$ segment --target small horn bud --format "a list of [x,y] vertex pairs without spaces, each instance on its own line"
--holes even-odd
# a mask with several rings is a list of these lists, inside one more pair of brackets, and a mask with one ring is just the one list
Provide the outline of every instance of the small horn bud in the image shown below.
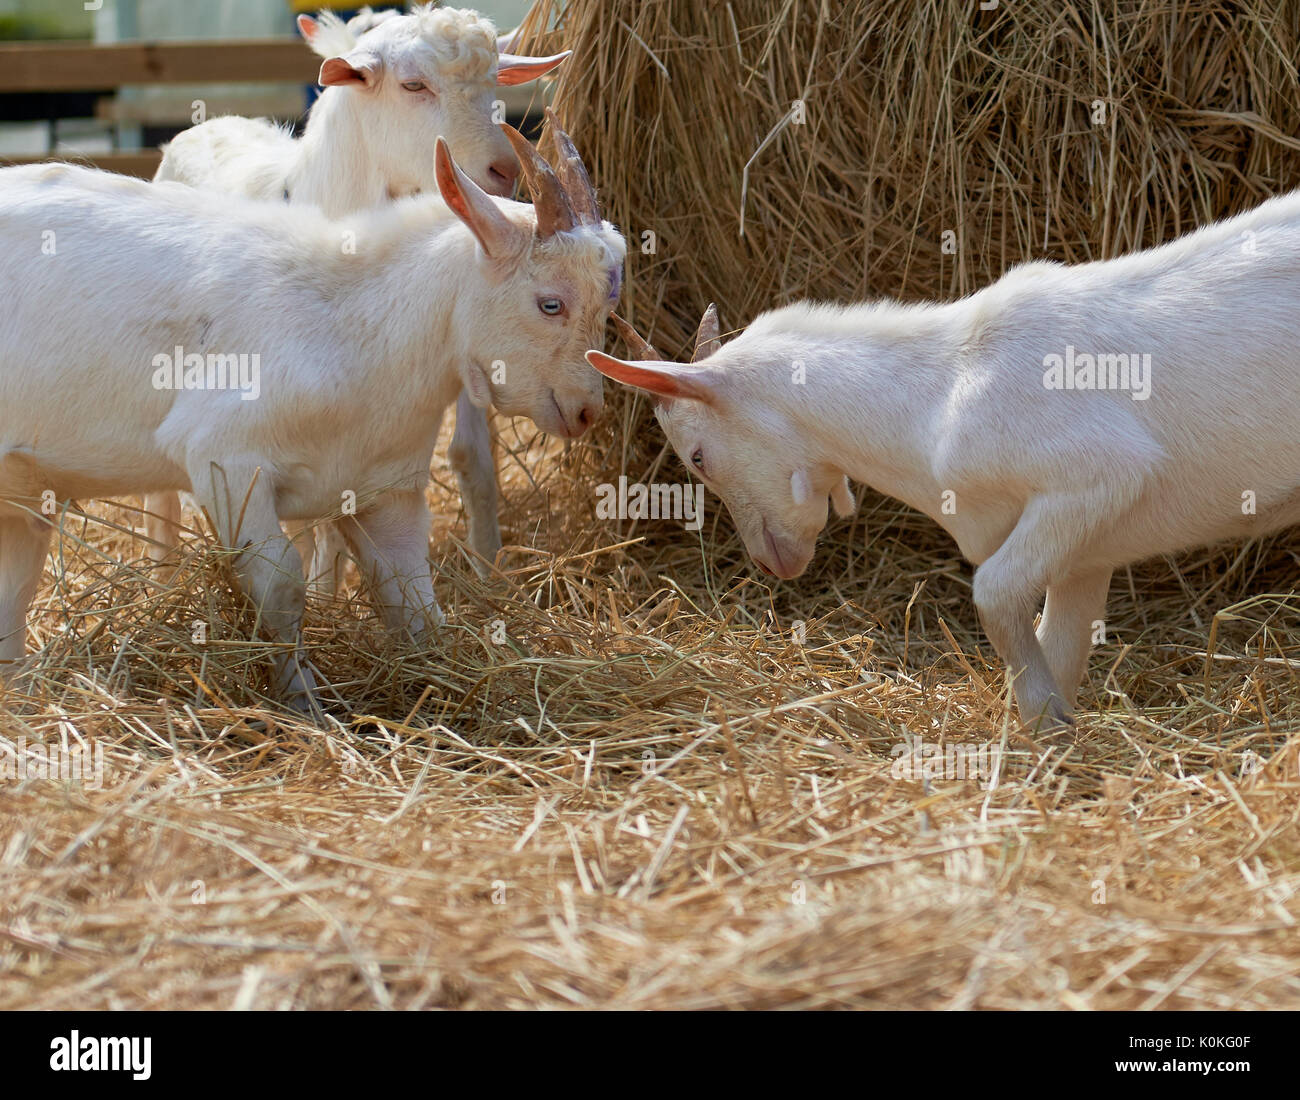
[[550,166],[531,143],[516,128],[502,122],[501,128],[514,148],[533,199],[537,220],[537,235],[542,238],[573,229],[577,224],[577,217],[562,184]]
[[611,313],[610,318],[619,334],[637,359],[647,361],[659,361],[663,359],[653,346],[649,344],[629,322],[616,313]]
[[720,326],[716,305],[711,303],[706,310],[701,320],[697,333],[695,348],[692,362],[697,362],[714,354],[722,348]]
[[570,137],[561,125],[553,110],[548,105],[544,113],[549,123],[559,156],[558,174],[577,216],[585,224],[598,225],[602,221],[596,191],[592,185],[583,161]]

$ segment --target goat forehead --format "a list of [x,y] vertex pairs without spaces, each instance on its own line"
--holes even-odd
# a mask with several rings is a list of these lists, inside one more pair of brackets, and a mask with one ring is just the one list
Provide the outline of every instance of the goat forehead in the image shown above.
[[715,456],[715,462],[720,458],[735,458],[741,471],[755,464],[770,460],[774,453],[788,453],[797,445],[797,441],[784,438],[779,427],[767,421],[761,410],[746,409],[744,413],[737,412],[733,401],[728,401],[724,407],[706,406],[690,399],[678,399],[656,407],[656,416],[671,444],[689,459],[689,450],[701,445]]
[[655,405],[655,416],[669,441],[684,461],[688,461],[693,447],[692,439],[717,439],[716,433],[708,430],[710,426],[705,424],[702,412],[694,402],[679,399]]
[[377,50],[391,62],[415,64],[426,75],[436,74],[446,79],[492,84],[497,52],[492,24],[473,12],[454,9],[432,9],[385,21],[363,35],[359,41]]
[[394,72],[412,77],[422,77],[437,83],[463,85],[476,91],[489,89],[495,87],[489,65],[449,60],[444,51],[440,51],[423,40],[416,38],[392,44],[386,51],[386,56]]
[[587,299],[598,300],[606,310],[615,302],[621,289],[622,269],[622,257],[616,254],[599,238],[592,236],[585,240],[564,241],[556,239],[535,242],[533,256],[534,268],[539,278],[556,278],[570,284],[575,292]]

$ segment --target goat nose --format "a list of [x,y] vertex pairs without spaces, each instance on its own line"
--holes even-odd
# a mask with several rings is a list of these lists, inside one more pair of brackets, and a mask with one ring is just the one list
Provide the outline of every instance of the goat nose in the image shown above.
[[579,411],[577,415],[577,420],[581,431],[588,429],[595,421],[599,413],[599,409],[590,405],[584,405]]
[[490,165],[488,171],[489,178],[492,185],[490,192],[504,197],[509,197],[513,195],[520,170],[518,161],[512,158],[499,160]]

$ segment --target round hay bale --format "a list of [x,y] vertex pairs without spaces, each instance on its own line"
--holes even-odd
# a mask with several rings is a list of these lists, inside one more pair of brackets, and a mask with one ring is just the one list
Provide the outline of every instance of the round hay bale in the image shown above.
[[[881,4],[876,0],[739,0],[713,5],[691,0],[540,0],[529,17],[546,49],[571,48],[576,60],[561,68],[554,105],[591,169],[609,217],[625,230],[631,242],[628,287],[622,309],[665,354],[685,352],[703,307],[715,300],[726,331],[793,299],[952,298],[977,290],[1023,259],[1086,261],[1149,247],[1293,187],[1300,181],[1300,6],[1264,2],[1157,4],[1128,0],[1102,6],[1027,0],[983,10],[968,3]],[[643,469],[659,452],[661,439],[645,417],[630,426],[616,413],[605,420],[605,453]],[[632,451],[613,436],[634,427]]]

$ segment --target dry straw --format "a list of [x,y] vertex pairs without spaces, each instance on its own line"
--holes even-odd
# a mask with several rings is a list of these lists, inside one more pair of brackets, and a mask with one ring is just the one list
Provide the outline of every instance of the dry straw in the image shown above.
[[[0,731],[9,741],[104,748],[104,785],[4,780],[0,801],[0,1007],[750,1006],[1164,1008],[1293,1006],[1299,997],[1300,623],[1295,536],[1196,552],[1119,575],[1073,752],[1037,761],[1016,738],[1000,672],[970,609],[970,570],[931,522],[869,495],[853,520],[834,524],[806,578],[774,586],[757,577],[715,501],[698,535],[675,523],[597,519],[597,483],[686,479],[640,402],[618,394],[594,440],[563,449],[518,422],[501,430],[507,555],[487,585],[470,570],[451,475],[432,486],[438,590],[453,623],[427,654],[391,648],[356,593],[310,610],[307,640],[336,700],[328,729],[309,729],[263,699],[268,662],[222,558],[193,539],[174,580],[143,565],[137,510],[84,501],[41,592],[31,637],[37,670],[5,698]],[[575,48],[555,97],[613,217],[635,242],[625,309],[664,351],[684,351],[703,305],[716,299],[727,327],[793,297],[950,297],[978,287],[1021,258],[1087,259],[1153,243],[1282,190],[1300,180],[1300,7],[1259,3],[932,3],[801,0],[574,0],[537,6],[529,46]],[[992,744],[991,783],[900,768],[905,752]]]

